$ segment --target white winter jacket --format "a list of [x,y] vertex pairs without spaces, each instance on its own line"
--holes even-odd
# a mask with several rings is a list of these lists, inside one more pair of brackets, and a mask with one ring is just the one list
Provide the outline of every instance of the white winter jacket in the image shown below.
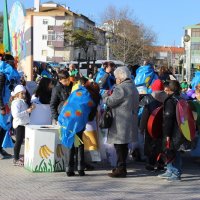
[[15,129],[20,125],[25,125],[30,123],[30,119],[28,111],[27,113],[28,106],[24,100],[22,99],[17,99],[13,101],[12,100],[11,107],[11,113],[13,117],[13,128]]

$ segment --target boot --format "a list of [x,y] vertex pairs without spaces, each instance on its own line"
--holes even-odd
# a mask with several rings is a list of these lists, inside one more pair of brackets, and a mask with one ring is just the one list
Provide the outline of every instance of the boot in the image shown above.
[[[118,168],[114,168],[113,170],[112,168],[112,173],[116,171]],[[125,168],[124,170],[127,176],[127,170]]]
[[113,170],[112,169],[112,173],[108,173],[108,176],[114,178],[125,178],[127,174],[127,173],[126,169],[121,169],[117,168]]

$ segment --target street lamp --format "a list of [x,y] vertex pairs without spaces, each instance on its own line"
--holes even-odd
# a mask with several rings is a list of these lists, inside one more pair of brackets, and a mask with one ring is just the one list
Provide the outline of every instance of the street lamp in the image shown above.
[[[188,82],[190,82],[191,72],[190,74],[191,66],[191,46],[189,46],[190,39],[191,39],[189,35],[187,34],[186,34],[183,39],[184,41],[184,45],[186,52],[186,77]],[[187,46],[187,48],[185,47]],[[186,44],[187,42],[187,45]]]
[[111,32],[107,32],[106,31],[105,36],[107,43],[106,42],[107,50],[107,60],[110,60],[110,39],[112,39],[113,35]]

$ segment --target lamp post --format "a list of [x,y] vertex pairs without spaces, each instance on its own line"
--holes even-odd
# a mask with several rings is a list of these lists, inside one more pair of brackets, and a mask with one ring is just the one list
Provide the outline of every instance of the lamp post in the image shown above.
[[173,66],[173,53],[170,47],[167,47],[170,52],[170,56],[168,56],[168,50],[167,52],[167,56],[168,68],[171,66]]
[[191,73],[190,72],[191,68],[190,70],[191,66],[191,46],[189,46],[190,36],[186,34],[184,37],[184,45],[186,52],[186,77],[188,82],[190,82]]
[[110,38],[111,40],[113,36],[111,32],[106,32],[105,35],[106,40],[107,54],[107,60],[110,60]]

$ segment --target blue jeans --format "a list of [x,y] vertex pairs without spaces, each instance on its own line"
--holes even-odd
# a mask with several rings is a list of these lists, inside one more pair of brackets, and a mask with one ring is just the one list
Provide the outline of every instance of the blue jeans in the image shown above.
[[182,172],[182,159],[179,151],[177,151],[175,157],[175,159],[171,162],[167,164],[167,171],[168,171],[174,174],[179,177],[181,176]]

